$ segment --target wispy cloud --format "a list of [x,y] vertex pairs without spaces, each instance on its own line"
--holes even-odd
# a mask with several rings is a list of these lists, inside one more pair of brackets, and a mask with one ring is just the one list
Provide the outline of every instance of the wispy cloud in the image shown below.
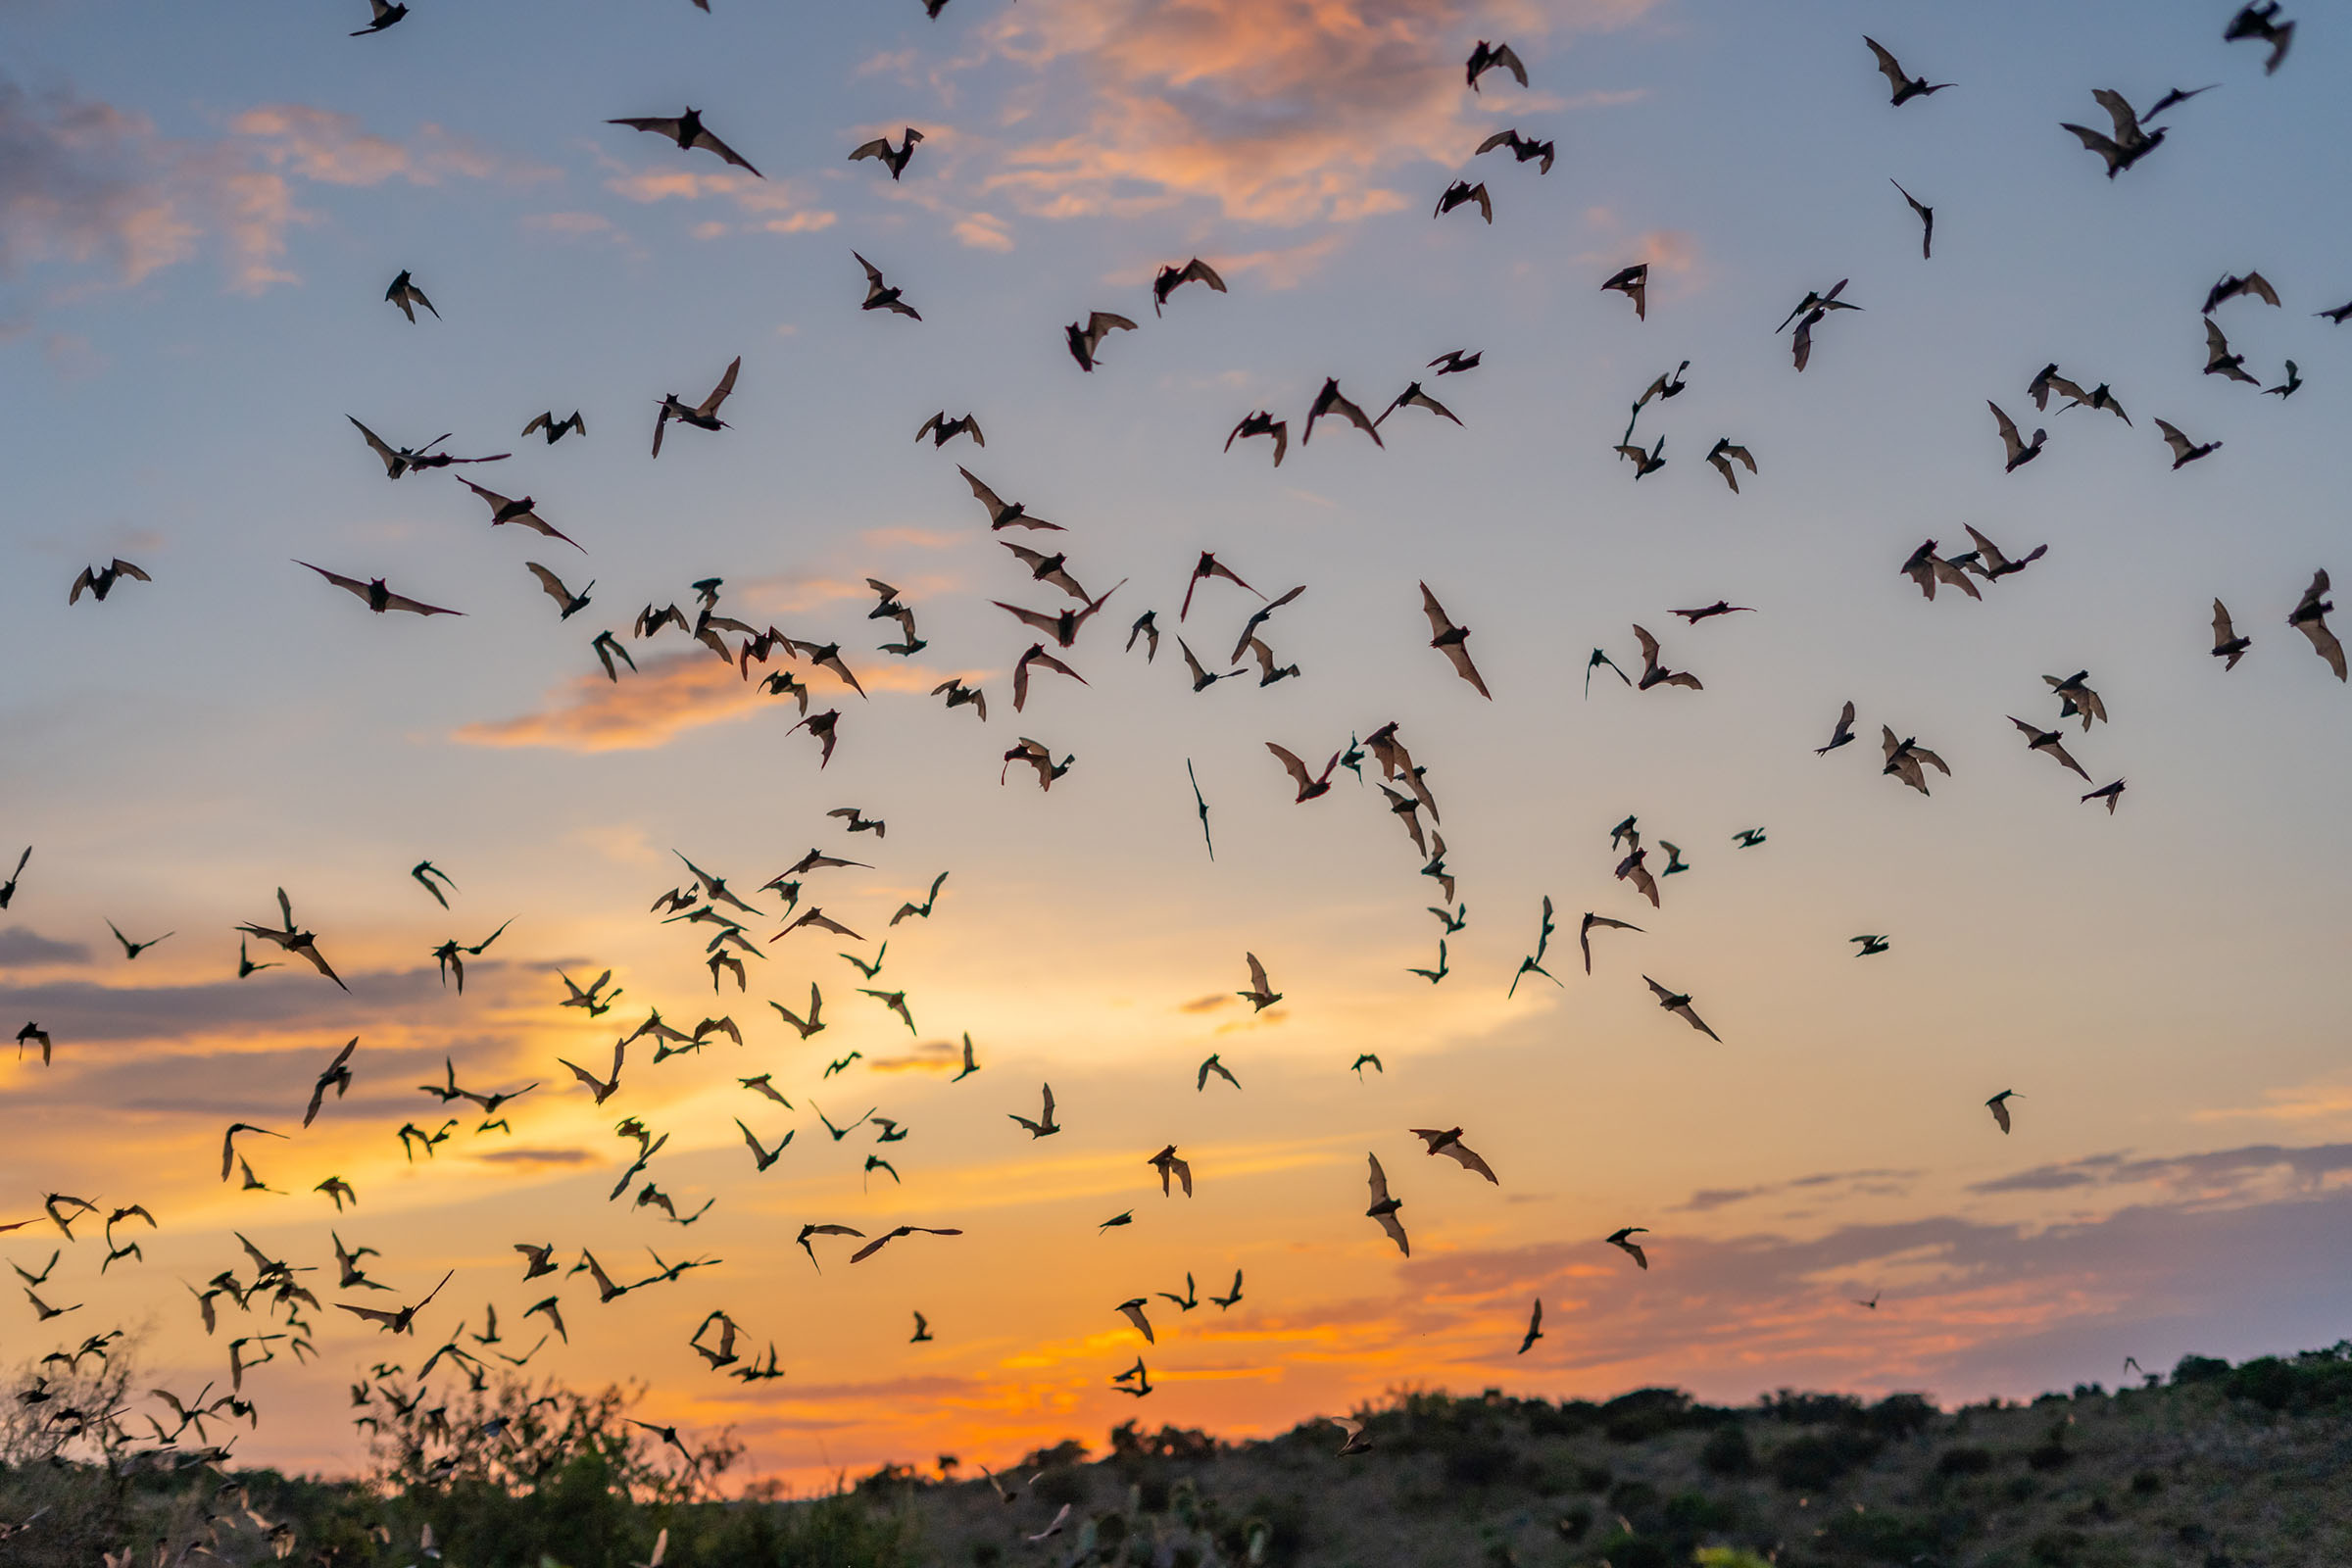
[[494,151],[428,122],[405,142],[367,131],[354,116],[301,104],[269,104],[247,110],[230,121],[230,131],[247,141],[256,163],[318,183],[365,187],[396,179],[427,187],[454,177],[528,184],[560,177],[554,169]]
[[718,201],[732,207],[739,218],[732,225],[708,221],[697,226],[697,237],[712,237],[738,231],[800,233],[820,231],[835,224],[838,215],[814,203],[795,180],[765,179],[724,167],[709,170],[687,167],[630,167],[606,157],[607,188],[628,200],[641,203]]
[[555,1149],[534,1149],[525,1148],[494,1151],[473,1157],[484,1163],[534,1166],[580,1166],[607,1163],[602,1157],[587,1150],[570,1148]]
[[871,1070],[889,1073],[912,1071],[929,1072],[943,1072],[961,1066],[961,1049],[957,1043],[946,1040],[924,1041],[903,1054],[868,1058],[865,1065]]
[[1701,1189],[1677,1207],[1684,1211],[1704,1212],[1763,1199],[1837,1189],[1873,1196],[1900,1195],[1921,1173],[1915,1170],[1878,1168],[1844,1172],[1816,1173],[1787,1181],[1737,1189]]
[[64,269],[74,289],[130,285],[211,249],[218,253],[230,287],[244,293],[298,279],[282,263],[290,230],[318,219],[296,203],[297,183],[366,187],[395,179],[429,185],[449,178],[535,180],[553,172],[494,154],[429,123],[405,143],[366,131],[351,116],[295,104],[262,105],[235,115],[222,138],[181,139],[164,137],[150,120],[104,103],[56,92],[37,98],[0,79],[0,271],[16,272],[46,264]]
[[1984,1194],[2064,1191],[2068,1189],[2154,1184],[2200,1202],[2233,1202],[2283,1184],[2294,1189],[2315,1190],[2352,1168],[2352,1143],[2290,1148],[2266,1144],[2180,1156],[2132,1159],[2121,1153],[2107,1153],[2040,1166],[1972,1185],[1970,1191]]

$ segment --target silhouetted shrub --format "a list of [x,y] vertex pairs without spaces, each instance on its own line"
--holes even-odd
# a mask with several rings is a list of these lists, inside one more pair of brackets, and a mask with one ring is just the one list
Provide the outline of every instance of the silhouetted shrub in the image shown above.
[[1933,1552],[1940,1543],[1940,1533],[1930,1522],[1894,1511],[1874,1509],[1858,1513],[1847,1510],[1833,1515],[1825,1528],[1826,1538],[1843,1549],[1881,1563],[1911,1564]]
[[2029,1544],[2028,1560],[2038,1568],[2069,1568],[2081,1561],[2090,1539],[2079,1530],[2054,1530],[2040,1533]]
[[1664,1520],[1669,1531],[1682,1538],[1690,1539],[1728,1527],[1733,1513],[1728,1505],[1697,1491],[1685,1491],[1668,1499],[1664,1511]]
[[1692,1405],[1689,1394],[1673,1388],[1653,1388],[1635,1391],[1610,1400],[1599,1406],[1608,1440],[1625,1444],[1641,1443],[1686,1426]]
[[1744,1427],[1735,1422],[1718,1427],[1710,1436],[1700,1449],[1699,1457],[1702,1467],[1711,1474],[1726,1477],[1743,1476],[1752,1472],[1755,1464],[1753,1451]]
[[2072,1461],[2074,1455],[2057,1437],[2053,1436],[2050,1440],[2029,1450],[2025,1456],[2031,1469],[2039,1472],[2049,1472],[2063,1468]]
[[2130,1489],[2136,1495],[2151,1495],[2161,1493],[2164,1487],[2163,1477],[2154,1472],[2141,1469],[2131,1478]]
[[2303,1352],[2290,1360],[2273,1356],[2254,1358],[2232,1369],[2218,1380],[2230,1397],[2249,1400],[2273,1411],[2318,1409],[2352,1400],[2352,1347],[2341,1344],[2331,1349]]
[[1993,1468],[1994,1457],[1989,1450],[1977,1446],[1956,1446],[1946,1450],[1938,1456],[1936,1467],[1937,1474],[1947,1476],[1968,1476],[1985,1474]]
[[1050,1505],[1057,1506],[1063,1503],[1077,1504],[1087,1498],[1091,1490],[1091,1479],[1088,1471],[1075,1465],[1061,1465],[1045,1470],[1032,1485],[1031,1492],[1036,1498]]
[[1617,1530],[1595,1544],[1594,1552],[1614,1568],[1676,1568],[1676,1560],[1662,1542]]
[[2187,1386],[2218,1381],[2229,1373],[2230,1367],[2227,1360],[2191,1354],[2183,1356],[2176,1366],[2172,1375],[2172,1382],[2178,1386]]
[[1590,1429],[1594,1423],[1595,1409],[1588,1400],[1558,1403],[1532,1399],[1524,1408],[1531,1434],[1538,1437],[1571,1437]]
[[1781,1389],[1761,1401],[1762,1412],[1775,1420],[1797,1425],[1853,1424],[1860,1420],[1863,1410],[1862,1400],[1850,1396],[1803,1393]]
[[1629,1479],[1615,1485],[1609,1492],[1606,1498],[1607,1505],[1619,1514],[1638,1519],[1654,1512],[1661,1504],[1663,1495],[1655,1486],[1644,1480]]
[[1865,1420],[1870,1429],[1887,1438],[1907,1438],[1927,1429],[1936,1418],[1937,1412],[1925,1396],[1919,1394],[1903,1393],[1890,1396],[1867,1409]]
[[1443,1451],[1443,1472],[1447,1482],[1456,1487],[1489,1487],[1507,1482],[1518,1473],[1520,1467],[1518,1451],[1506,1443],[1482,1436],[1460,1439],[1446,1446]]
[[1109,1436],[1113,1458],[1163,1457],[1194,1459],[1213,1457],[1217,1450],[1217,1441],[1200,1429],[1185,1429],[1164,1425],[1155,1433],[1146,1431],[1131,1421],[1113,1428]]
[[[1220,1532],[1220,1542],[1229,1557],[1283,1568],[1295,1562],[1306,1544],[1305,1510],[1297,1497],[1261,1495],[1250,1504],[1239,1522]],[[1251,1537],[1260,1537],[1262,1544],[1252,1556]]]
[[1771,1454],[1770,1465],[1776,1481],[1785,1489],[1809,1492],[1825,1489],[1856,1467],[1869,1461],[1878,1452],[1878,1442],[1862,1434],[1842,1429],[1820,1433],[1808,1433],[1783,1444]]

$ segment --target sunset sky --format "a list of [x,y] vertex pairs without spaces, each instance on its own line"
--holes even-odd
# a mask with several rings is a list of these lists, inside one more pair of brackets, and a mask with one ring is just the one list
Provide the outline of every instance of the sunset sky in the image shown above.
[[[240,1459],[335,1471],[361,1462],[346,1388],[379,1358],[410,1363],[494,1301],[515,1353],[539,1337],[520,1310],[559,1283],[569,1339],[530,1371],[650,1384],[645,1409],[702,1432],[732,1425],[756,1472],[808,1488],[889,1460],[996,1462],[1122,1421],[1281,1431],[1404,1386],[1602,1397],[1645,1383],[1728,1401],[1780,1386],[1926,1391],[1948,1402],[2334,1341],[2352,1278],[2352,1072],[2341,1011],[2347,690],[2284,621],[2317,567],[2347,571],[2347,46],[2315,15],[2274,76],[2254,44],[2224,45],[2231,6],[1828,0],[426,0],[378,37],[364,5],[0,0],[0,874],[34,847],[0,917],[0,1024],[55,1038],[8,1075],[0,1221],[37,1215],[45,1194],[153,1209],[161,1229],[105,1275],[83,1225],[40,1296],[69,1316],[0,1303],[0,1352],[24,1360],[122,1325],[157,1382],[226,1380],[183,1284],[246,1263],[233,1231],[322,1274],[328,1302],[408,1301],[458,1270],[398,1351],[330,1303],[318,1358],[250,1373]],[[792,703],[674,631],[635,639],[691,582],[723,579],[720,610],[812,642],[838,641],[870,697],[795,667],[841,730],[827,767]],[[1266,742],[1323,759],[1385,722],[1425,765],[1468,920],[1439,958],[1435,881],[1367,778],[1300,806]],[[1035,638],[990,601],[1057,610],[998,540],[1065,551],[1095,593],[1122,585],[1063,654],[1087,684],[1042,672],[1012,711],[1012,662]],[[748,989],[711,995],[701,924],[662,925],[656,896],[689,881],[681,855],[760,906]],[[1176,641],[1216,668],[1259,600],[1186,573],[1204,549],[1259,589],[1307,591],[1263,629],[1302,675],[1194,694]],[[2170,111],[2169,139],[2111,182],[2060,122],[2106,123],[2093,87],[2217,89]],[[523,1283],[514,1244],[724,1262],[601,1306],[584,1278]],[[2048,544],[2030,570],[1931,604],[1898,569],[1921,541]],[[657,1005],[671,1024],[729,1014],[747,1041],[655,1063],[632,1046],[603,1107],[559,1064],[609,1062]],[[2087,669],[2114,721],[2066,742],[2096,785],[2030,753],[2007,716],[2057,722],[2044,677]],[[298,961],[236,979],[238,923],[274,921],[281,885],[350,993]],[[2213,314],[2268,387],[2301,370],[2290,398],[2202,374],[2208,286],[2258,267],[2283,307],[2233,299]],[[420,1083],[538,1088],[411,1163],[396,1129],[445,1120]],[[1690,861],[1653,908],[1616,880],[1608,830],[1629,813]],[[792,1240],[806,1222],[959,1227],[819,1272]],[[1327,375],[1375,414],[1417,375],[1464,425],[1407,410],[1302,445]],[[388,481],[348,420],[509,461]],[[725,1309],[788,1376],[753,1386],[707,1371],[687,1337]],[[671,1139],[651,1172],[682,1227],[607,1199],[637,1117]],[[692,106],[766,178],[605,122]],[[1688,390],[1641,421],[1668,464],[1640,481],[1612,450],[1642,388],[1688,359]],[[751,893],[815,846],[817,904],[863,942],[785,924],[776,895]],[[699,400],[737,355],[726,431],[674,428],[648,458],[656,403]],[[1807,292],[1851,279],[1800,376],[1775,324]],[[1429,646],[1420,582],[1471,630],[1485,702]],[[500,526],[451,475],[527,496],[583,549]],[[377,618],[295,559],[466,612]],[[1879,774],[1881,723],[1936,750],[1931,799]],[[993,536],[956,466],[1065,527]],[[1062,324],[1105,309],[1141,322],[1081,374]],[[1900,109],[1861,35],[1957,86]],[[1634,623],[1705,683],[1634,692]],[[898,585],[929,646],[891,657],[868,576]],[[1550,173],[1471,158],[1507,125],[1558,145]],[[1021,736],[1076,758],[1048,794],[999,766]],[[2053,360],[2133,422],[2029,399]],[[1413,1254],[1365,1218],[1365,1153],[1391,1176]],[[1203,1304],[1154,1303],[1146,1347],[1114,1309],[1190,1273]],[[239,1143],[270,1193],[220,1183],[231,1121],[295,1135]],[[1461,75],[1476,39],[1509,40],[1533,84]],[[311,1082],[358,1042],[349,1096],[300,1130]],[[1161,264],[1208,260],[1229,292],[1190,285],[1153,316]],[[153,577],[67,604],[74,576],[120,555]],[[1987,398],[2049,445],[2005,474]],[[391,1293],[332,1293],[331,1228]],[[976,415],[987,446],[909,442],[933,412]],[[1494,222],[1429,210],[1453,178],[1484,179]],[[1192,1199],[1164,1198],[1146,1160],[1172,1141],[1193,1164]],[[823,990],[827,1029],[805,1044],[768,1005]],[[1407,1132],[1460,1125],[1497,1188]],[[625,991],[611,1013],[564,1009],[560,971]],[[2208,656],[2211,600],[2254,645],[2233,671]],[[444,990],[430,953],[514,921]],[[923,313],[858,311],[870,257]],[[64,1244],[46,1219],[0,1239],[34,1273]],[[1264,407],[1291,422],[1279,468],[1264,441],[1222,442]],[[849,148],[922,130],[903,180]],[[382,293],[409,269],[441,314],[410,324]],[[523,568],[550,566],[593,604],[566,621]],[[1720,1044],[1656,1005],[1642,976],[1691,995]],[[1702,460],[1720,436],[1760,470],[1732,493]],[[1262,1014],[1235,997],[1256,953],[1284,1000]],[[1598,284],[1651,264],[1646,320]],[[1554,901],[1548,969],[1504,993]],[[987,721],[927,694],[953,675],[983,685]],[[578,409],[589,432],[550,447],[522,423]],[[2220,451],[2178,472],[2154,420]],[[1599,933],[1582,973],[1577,919],[1589,908],[1643,927]],[[589,648],[605,628],[637,662],[609,683]],[[407,874],[422,858],[459,890],[446,912]],[[1645,1225],[1646,1273],[1598,1238]],[[1932,260],[1893,179],[1936,211]],[[1687,627],[1669,612],[1718,600],[1754,608]],[[875,1106],[909,1130],[824,1135]],[[1029,1140],[1049,1081],[1066,1131]],[[826,812],[855,805],[888,832],[848,835]],[[914,1031],[859,993],[905,989]],[[1446,350],[1484,351],[1465,374],[1421,368]],[[1848,699],[1856,743],[1817,757]]]

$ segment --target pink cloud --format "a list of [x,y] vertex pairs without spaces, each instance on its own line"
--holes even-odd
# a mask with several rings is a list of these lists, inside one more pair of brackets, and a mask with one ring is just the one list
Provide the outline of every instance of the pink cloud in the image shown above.
[[1193,198],[1212,202],[1228,217],[1280,224],[1355,220],[1403,207],[1405,196],[1379,183],[1385,172],[1418,162],[1453,166],[1490,127],[1462,84],[1460,61],[1470,26],[1510,27],[1523,44],[1550,30],[1604,30],[1639,20],[1654,0],[1606,0],[1478,13],[1453,0],[1034,0],[1001,15],[992,39],[998,52],[1043,72],[1067,71],[1082,79],[1062,95],[1083,105],[1078,118],[1012,149],[988,184],[1041,217],[1135,212]]

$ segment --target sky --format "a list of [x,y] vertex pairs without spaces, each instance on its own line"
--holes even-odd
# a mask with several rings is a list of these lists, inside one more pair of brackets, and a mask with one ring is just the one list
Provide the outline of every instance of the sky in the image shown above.
[[[2323,977],[2342,961],[2347,692],[2285,620],[2316,568],[2348,566],[2342,509],[2347,242],[2343,35],[2307,17],[2281,69],[2221,36],[2231,8],[1569,0],[987,0],[821,7],[617,0],[414,9],[368,38],[364,6],[0,1],[0,397],[13,503],[0,516],[0,854],[34,847],[0,927],[0,1023],[39,1022],[56,1052],[8,1061],[7,1220],[60,1192],[154,1211],[141,1262],[37,1223],[0,1239],[70,1315],[8,1335],[23,1359],[120,1323],[167,1388],[223,1377],[231,1322],[208,1340],[184,1289],[263,1249],[328,1269],[340,1236],[390,1293],[322,1293],[315,1360],[248,1374],[265,1414],[240,1458],[335,1472],[363,1462],[343,1410],[354,1371],[499,1318],[520,1355],[520,1310],[557,1283],[569,1331],[528,1368],[577,1384],[642,1380],[648,1413],[745,1441],[748,1471],[797,1485],[945,1452],[993,1463],[1127,1419],[1261,1434],[1412,1387],[1597,1397],[1659,1382],[1730,1401],[1782,1386],[2019,1396],[2197,1352],[2237,1356],[2335,1342],[2352,1230],[2352,1086]],[[796,710],[679,634],[630,626],[713,576],[724,614],[843,650],[866,696],[783,656],[841,720],[828,764]],[[1464,919],[1449,936],[1371,765],[1301,805],[1265,743],[1320,760],[1391,721],[1428,773]],[[1008,677],[1033,636],[991,602],[1059,609],[999,542],[1055,550],[1104,606],[1014,713]],[[685,857],[755,904],[746,988],[703,966],[710,927],[652,915]],[[2115,180],[2059,124],[2204,84],[2155,153]],[[745,1037],[654,1064],[642,1040],[602,1108],[575,1077],[658,1006],[673,1025],[728,1015]],[[2031,568],[1929,603],[1899,569],[1925,538],[1956,555],[1973,523]],[[1306,585],[1263,629],[1296,679],[1189,687],[1177,635],[1214,670],[1263,595]],[[600,1306],[583,1277],[523,1284],[517,1242],[592,1250],[623,1282],[689,1255],[724,1260]],[[273,922],[280,886],[350,991],[294,962],[237,979],[237,924]],[[2203,373],[2206,289],[2254,268],[2278,291],[2212,315],[2277,398]],[[396,1129],[438,1126],[444,1057],[468,1089],[532,1091],[412,1160]],[[1298,440],[1324,376],[1376,414],[1417,376],[1461,423],[1418,410]],[[2082,668],[2113,721],[2065,736],[2089,784],[2024,745]],[[787,1376],[747,1386],[706,1369],[687,1336],[721,1309]],[[1689,860],[1653,907],[1612,872],[1625,816]],[[764,178],[606,122],[695,108]],[[868,864],[810,872],[801,896],[860,936],[793,931],[765,883],[811,849]],[[941,1226],[859,1262],[792,1245],[808,1223]],[[1641,480],[1613,449],[1643,387],[1687,360],[1687,391],[1641,414],[1668,463]],[[1583,682],[1592,648],[1638,671],[1638,622],[1704,690]],[[636,1152],[621,1116],[670,1138],[648,1174],[695,1224],[606,1196]],[[351,418],[394,441],[504,462],[387,480]],[[453,473],[535,503],[580,548],[490,523]],[[724,431],[650,427],[663,393],[697,402],[740,355]],[[412,1349],[331,1304],[414,1300],[451,1269]],[[1882,723],[1947,760],[1925,799],[1877,770]],[[1420,584],[1471,634],[1485,701],[1430,648]],[[2051,361],[2130,413],[2034,411],[2027,384]],[[1067,531],[994,536],[957,465]],[[298,560],[464,612],[374,616]],[[1774,323],[1850,278],[1801,375]],[[1367,1152],[1403,1200],[1409,1259],[1363,1214]],[[1891,107],[1864,32],[1950,91]],[[220,1130],[239,1119],[293,1136],[239,1140],[266,1191],[218,1181]],[[1134,318],[1082,374],[1061,328],[1097,309]],[[1408,1128],[1460,1126],[1500,1183],[1426,1155]],[[929,646],[896,658],[866,578],[896,585]],[[353,1090],[300,1128],[313,1078],[356,1036]],[[1557,142],[1551,172],[1472,149],[1508,126]],[[1225,278],[1150,308],[1155,269],[1199,255]],[[1024,736],[1075,760],[1049,792],[1002,759]],[[1531,78],[1462,81],[1476,40],[1508,40]],[[924,134],[902,179],[848,150],[909,125]],[[120,556],[151,575],[68,606],[74,575]],[[2049,439],[2010,474],[1986,400]],[[2207,653],[2216,596],[2253,645],[2230,672]],[[857,251],[923,314],[865,313]],[[1225,433],[1261,407],[1290,421],[1288,457]],[[1456,177],[1486,182],[1494,220],[1429,210]],[[625,995],[601,1018],[558,1004],[605,968]],[[1719,1041],[1661,1011],[1642,977],[1690,995]],[[930,415],[971,413],[987,445],[915,438]],[[1163,1198],[1147,1156],[1173,1142],[1197,1191]],[[1702,459],[1719,437],[1756,456],[1735,494]],[[504,930],[453,987],[431,951]],[[2223,448],[2176,472],[2154,418]],[[407,269],[438,309],[410,323],[382,295]],[[1547,970],[1506,994],[1549,897]],[[800,1009],[817,983],[827,1028],[804,1042],[767,1004]],[[1587,909],[1643,928],[1596,933],[1590,978],[1572,941]],[[551,446],[517,431],[577,408],[588,431]],[[592,598],[562,621],[526,561]],[[1600,282],[1647,261],[1646,318]],[[929,695],[953,676],[988,692],[987,719]],[[1282,1003],[1252,1013],[1244,953],[1263,958]],[[589,644],[610,628],[637,662],[609,682]],[[1252,585],[1208,581],[1177,614],[1202,550]],[[446,911],[407,873],[428,858],[456,882]],[[791,1147],[758,1173],[734,1122]],[[908,1131],[824,1135],[869,1105]],[[1133,1401],[1110,1383],[1140,1352],[1155,1392]],[[1670,612],[1723,599],[1753,610],[1687,626]],[[1644,1225],[1647,1271],[1598,1239]],[[1024,1134],[1050,1082],[1063,1132]],[[1897,189],[1936,209],[1934,257]],[[1857,742],[1816,756],[1850,699]],[[857,987],[906,991],[911,1029]],[[946,871],[932,915],[888,923]],[[1114,1308],[1151,1296],[1151,1346]]]

